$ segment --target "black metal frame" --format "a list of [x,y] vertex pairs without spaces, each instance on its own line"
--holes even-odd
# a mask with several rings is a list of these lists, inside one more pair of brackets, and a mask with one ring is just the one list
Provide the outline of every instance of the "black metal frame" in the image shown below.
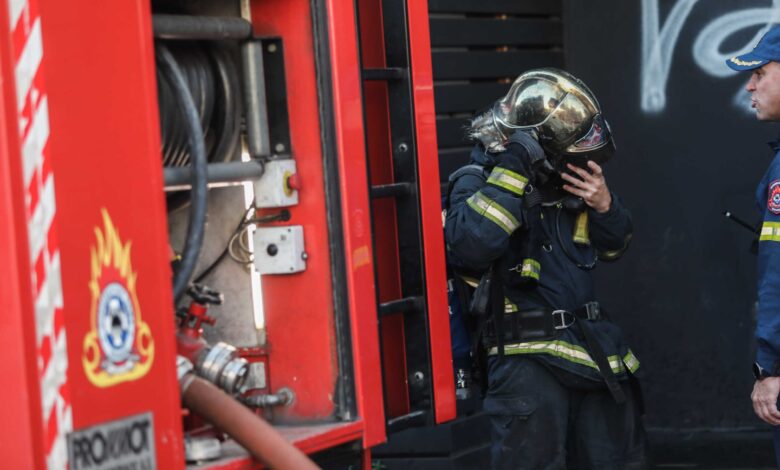
[[386,69],[362,69],[362,78],[367,81],[383,81],[387,82],[394,179],[394,183],[371,187],[371,199],[395,197],[402,299],[379,304],[380,327],[384,316],[404,314],[405,346],[410,413],[387,420],[387,430],[389,434],[413,426],[433,424],[433,404],[432,373],[427,309],[420,208],[417,147],[415,139],[415,122],[410,63],[407,10],[405,0],[382,1],[384,41],[386,49]]
[[261,39],[263,47],[263,60],[265,77],[266,105],[268,120],[268,134],[271,156],[273,158],[278,155],[292,155],[293,151],[291,145],[289,118],[287,103],[286,81],[284,61],[284,50],[281,38],[268,37]]

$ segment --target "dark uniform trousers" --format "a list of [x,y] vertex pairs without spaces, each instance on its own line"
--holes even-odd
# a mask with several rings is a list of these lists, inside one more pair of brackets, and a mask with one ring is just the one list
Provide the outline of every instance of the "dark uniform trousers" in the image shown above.
[[525,355],[512,355],[499,360],[495,355],[489,359],[488,369],[489,385],[484,405],[485,412],[491,417],[492,444],[492,469],[646,469],[646,438],[641,423],[640,400],[629,381],[621,382],[627,398],[626,403],[618,405],[604,385],[558,369],[550,368]]

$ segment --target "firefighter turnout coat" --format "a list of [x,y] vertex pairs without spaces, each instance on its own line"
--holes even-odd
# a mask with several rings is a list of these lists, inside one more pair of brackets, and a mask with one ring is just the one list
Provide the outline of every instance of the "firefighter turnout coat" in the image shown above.
[[[541,309],[573,311],[595,300],[593,282],[589,271],[597,259],[616,260],[627,247],[632,231],[631,215],[614,194],[609,211],[600,214],[582,205],[576,210],[567,209],[566,199],[574,197],[559,191],[560,200],[548,200],[530,207],[527,200],[536,189],[537,177],[528,158],[528,148],[512,137],[502,153],[489,153],[478,143],[471,153],[471,164],[482,167],[482,173],[468,172],[451,181],[445,218],[445,234],[448,262],[467,279],[472,285],[496,260],[500,260],[506,316],[531,309]],[[620,329],[613,323],[604,319],[593,321],[578,318],[569,327],[557,329],[552,336],[521,342],[507,342],[504,346],[504,355],[524,354],[550,365],[596,381],[604,380],[586,343],[580,323],[588,321],[592,331],[608,360],[612,370],[619,380],[625,379],[628,371],[637,372],[639,361],[624,343]],[[496,347],[491,347],[487,354],[496,354]]]

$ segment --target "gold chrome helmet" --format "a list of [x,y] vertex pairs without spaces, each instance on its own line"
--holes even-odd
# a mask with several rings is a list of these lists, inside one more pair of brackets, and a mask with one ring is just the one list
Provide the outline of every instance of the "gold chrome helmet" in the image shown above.
[[517,130],[534,130],[543,149],[559,164],[565,162],[584,164],[588,159],[601,163],[609,159],[614,152],[615,146],[608,123],[603,117],[600,106],[594,95],[583,82],[567,72],[552,68],[540,68],[523,73],[514,82],[506,96],[496,102],[492,109],[493,124],[505,141]]

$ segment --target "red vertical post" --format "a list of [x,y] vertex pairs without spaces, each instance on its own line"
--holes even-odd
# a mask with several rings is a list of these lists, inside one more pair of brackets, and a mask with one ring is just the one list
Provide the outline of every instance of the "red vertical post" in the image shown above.
[[336,145],[339,158],[339,165],[349,298],[353,351],[359,411],[365,424],[363,445],[369,447],[385,441],[385,421],[381,374],[372,243],[366,156],[366,147],[362,97],[362,80],[358,50],[358,38],[354,2],[330,0],[328,4],[328,27],[334,114],[336,126]]
[[418,163],[421,221],[424,244],[424,257],[433,382],[435,417],[437,423],[453,419],[456,414],[448,306],[447,302],[443,231],[441,219],[441,201],[432,70],[427,0],[407,0],[410,60],[411,65]]

